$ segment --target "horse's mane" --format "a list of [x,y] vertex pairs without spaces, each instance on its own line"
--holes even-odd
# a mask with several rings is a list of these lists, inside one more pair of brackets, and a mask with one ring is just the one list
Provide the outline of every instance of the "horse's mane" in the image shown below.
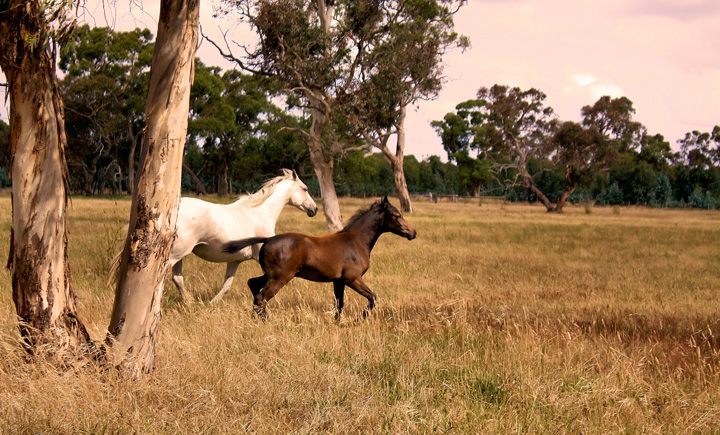
[[358,222],[370,212],[371,212],[378,203],[379,202],[375,202],[368,207],[363,209],[359,209],[348,221],[348,222],[345,226],[340,232],[343,232],[348,230]]
[[253,207],[261,205],[267,198],[271,196],[278,184],[282,181],[293,178],[293,172],[287,169],[282,169],[283,175],[278,176],[268,180],[262,186],[257,192],[250,194],[243,195],[238,198],[238,202],[242,201],[247,206]]

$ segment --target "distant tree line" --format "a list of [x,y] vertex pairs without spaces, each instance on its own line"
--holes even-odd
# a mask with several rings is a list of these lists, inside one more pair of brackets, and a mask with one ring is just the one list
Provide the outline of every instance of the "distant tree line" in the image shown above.
[[[60,84],[65,106],[68,142],[66,157],[68,162],[70,190],[73,194],[90,195],[131,193],[140,156],[138,149],[142,136],[145,96],[147,92],[150,62],[154,46],[151,31],[138,29],[128,32],[117,32],[110,29],[85,25],[78,28],[61,47],[59,67],[65,75]],[[313,194],[320,196],[320,187],[314,172],[305,137],[299,130],[312,122],[274,103],[278,85],[264,76],[208,66],[196,59],[194,83],[192,89],[189,126],[183,166],[182,185],[184,193],[232,195],[255,190],[267,179],[278,174],[279,168],[294,168],[306,180]],[[334,181],[339,195],[364,196],[395,194],[395,185],[391,165],[380,152],[365,157],[368,147],[360,147],[363,151],[346,151],[338,158]],[[403,164],[410,192],[459,193],[455,164],[443,163],[437,155],[420,162],[413,155],[405,157]],[[9,187],[9,127],[0,120],[0,185]]]
[[[720,208],[720,125],[709,132],[690,131],[678,142],[679,152],[660,134],[650,134],[643,125],[633,119],[634,107],[628,98],[601,97],[596,103],[581,108],[581,122],[562,122],[544,102],[543,92],[497,85],[479,90],[476,98],[460,103],[455,110],[433,124],[447,153],[448,163],[435,155],[420,161],[413,155],[405,156],[401,164],[409,193],[503,196],[512,201],[541,201],[549,211],[561,211],[565,202],[591,202],[608,205],[632,204],[663,207],[693,207],[715,209]],[[278,83],[266,76],[208,66],[196,59],[188,133],[181,186],[185,193],[231,195],[255,190],[282,167],[296,169],[317,197],[321,192],[302,130],[309,128],[313,118],[305,118],[293,108],[297,101],[278,102]],[[144,108],[153,44],[149,29],[119,33],[107,28],[82,26],[61,46],[59,68],[66,74],[60,83],[65,105],[68,145],[66,150],[71,193],[88,195],[131,193],[140,156],[136,151],[142,138]],[[386,153],[369,153],[373,146],[357,147],[343,151],[337,155],[333,179],[338,195],[366,197],[397,193],[395,173]],[[9,128],[0,120],[0,186],[9,187]]]
[[593,202],[606,205],[643,205],[657,207],[693,207],[711,209],[720,208],[720,126],[715,126],[711,132],[691,131],[678,141],[680,151],[674,151],[670,143],[660,134],[653,134],[632,118],[635,112],[632,101],[626,97],[614,98],[603,96],[596,103],[581,108],[582,122],[560,121],[552,109],[544,104],[545,94],[536,89],[525,90],[495,84],[490,88],[480,88],[476,98],[458,104],[455,111],[432,123],[441,138],[449,159],[457,164],[460,185],[466,193],[502,195],[513,201],[539,201],[550,211],[561,211],[566,202]]

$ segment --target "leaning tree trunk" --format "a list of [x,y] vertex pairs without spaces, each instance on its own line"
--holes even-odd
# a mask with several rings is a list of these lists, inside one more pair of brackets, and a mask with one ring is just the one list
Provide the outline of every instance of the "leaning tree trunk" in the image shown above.
[[381,150],[389,161],[394,175],[394,180],[397,193],[401,208],[404,212],[411,213],[413,212],[412,206],[403,167],[404,161],[404,151],[406,139],[406,133],[404,127],[404,123],[406,115],[406,106],[402,106],[400,115],[396,124],[397,132],[397,144],[394,156],[385,145]]
[[76,298],[72,285],[67,255],[67,170],[64,155],[66,140],[62,105],[55,70],[54,59],[47,46],[48,26],[44,19],[38,0],[13,0],[0,7],[0,65],[8,82],[10,105],[12,196],[12,226],[9,265],[12,269],[12,288],[23,344],[30,353],[35,353],[42,349],[58,362],[67,363],[92,347],[87,331],[78,317],[76,309]]
[[525,186],[534,194],[535,194],[538,199],[546,208],[548,212],[555,212],[555,207],[546,195],[535,186],[532,180],[527,179],[531,177],[528,175],[525,179]]
[[530,190],[546,208],[548,213],[555,211],[553,204],[541,190],[535,186],[533,178],[527,170],[527,155],[516,142],[515,147],[518,157],[517,169],[522,177],[524,186]]
[[[331,150],[324,150],[322,143],[322,137],[328,118],[322,108],[324,96],[320,90],[313,90],[307,96],[312,107],[312,122],[308,144],[312,164],[319,183],[322,198],[323,208],[327,226],[330,230],[337,231],[343,229],[343,223],[333,177],[334,160],[335,156]],[[335,9],[334,0],[315,0],[320,26],[325,34],[329,33]],[[325,54],[326,58],[331,55],[330,51],[326,49]]]
[[196,192],[201,195],[207,195],[207,191],[204,185],[200,179],[189,166],[183,164],[183,169],[186,170],[189,175],[193,181],[195,185]]
[[558,213],[562,213],[564,205],[569,197],[574,191],[577,185],[566,180],[566,184],[565,188],[560,197],[554,209],[554,211]]
[[181,180],[183,151],[187,130],[190,90],[194,73],[193,62],[198,39],[199,0],[162,0],[157,37],[151,67],[151,76],[145,108],[146,128],[143,138],[139,174],[134,193],[128,233],[122,257],[113,311],[106,343],[110,350],[107,358],[134,377],[154,369],[155,345],[161,314],[160,305],[169,252],[175,235]]
[[[333,179],[333,156],[327,156],[323,150],[322,141],[322,136],[327,118],[323,112],[317,108],[313,108],[312,113],[312,123],[308,145],[312,164],[319,183],[322,198],[323,208],[327,226],[330,230],[337,231],[343,228],[343,223]],[[317,101],[315,104],[322,104]]]

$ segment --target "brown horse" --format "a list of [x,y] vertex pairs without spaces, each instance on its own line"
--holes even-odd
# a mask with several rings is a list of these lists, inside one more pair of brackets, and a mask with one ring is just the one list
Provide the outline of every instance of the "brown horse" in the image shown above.
[[403,218],[399,211],[385,197],[355,214],[344,229],[336,233],[317,237],[296,233],[284,233],[269,238],[263,237],[250,238],[227,243],[223,247],[223,251],[232,253],[259,243],[263,243],[258,259],[265,275],[248,280],[248,285],[254,297],[254,310],[261,318],[266,318],[265,304],[288,282],[295,276],[316,282],[333,282],[337,310],[335,319],[339,321],[344,303],[344,291],[346,285],[368,299],[369,304],[363,313],[365,317],[375,304],[376,295],[365,283],[362,278],[369,267],[370,253],[381,233],[390,232],[411,240],[416,237],[416,232]]

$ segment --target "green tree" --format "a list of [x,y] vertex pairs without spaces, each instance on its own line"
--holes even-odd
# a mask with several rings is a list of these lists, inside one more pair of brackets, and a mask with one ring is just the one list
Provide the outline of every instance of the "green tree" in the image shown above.
[[639,160],[647,163],[657,172],[667,171],[671,165],[675,164],[679,158],[679,154],[673,151],[670,145],[661,134],[652,135],[644,134],[641,140],[639,157]]
[[720,165],[720,125],[716,125],[711,132],[701,132],[696,130],[691,132],[686,133],[685,137],[677,142],[681,145],[681,152],[688,165],[692,167],[708,168],[714,165]]
[[618,153],[622,153],[637,149],[645,132],[645,128],[640,123],[633,120],[633,116],[635,112],[632,101],[626,97],[613,98],[609,96],[603,96],[592,105],[584,106],[581,110],[583,119],[582,123],[586,128],[594,127],[609,143],[609,147]]
[[657,203],[661,206],[666,206],[672,201],[673,197],[672,186],[669,178],[666,173],[662,173],[657,176],[656,183],[657,186],[656,191],[656,199]]
[[562,192],[556,202],[554,211],[561,212],[566,201],[581,183],[588,184],[597,172],[606,169],[612,152],[596,128],[586,128],[577,123],[568,121],[561,124],[550,140],[550,145],[554,154],[553,159],[556,166],[564,175],[564,184]]
[[221,195],[232,194],[232,185],[256,186],[269,175],[277,172],[279,167],[289,167],[302,170],[307,160],[307,150],[294,128],[284,128],[284,126],[297,126],[299,121],[273,104],[269,99],[268,87],[272,84],[265,78],[234,70],[222,72],[218,67],[209,67],[196,60],[196,78],[192,89],[189,132],[189,145],[185,168],[198,185],[203,174],[214,174],[217,179],[207,180],[217,187],[216,191]]
[[[452,47],[467,47],[468,41],[453,31],[453,16],[464,2],[455,0],[408,0],[376,1],[348,2],[353,28],[364,38],[367,55],[360,58],[360,75],[366,79],[355,81],[347,93],[341,95],[339,107],[350,122],[369,145],[380,150],[392,168],[395,188],[403,211],[413,212],[405,176],[403,163],[406,143],[405,120],[408,106],[418,101],[434,98],[442,85],[442,55]],[[394,150],[389,144],[392,135],[396,138]]]
[[[154,47],[151,31],[138,29],[128,32],[117,32],[105,27],[91,28],[85,25],[78,28],[60,49],[60,67],[66,74],[60,84],[66,108],[66,126],[69,132],[67,158],[73,177],[73,185],[87,194],[103,190],[113,169],[123,179],[122,173],[127,174],[127,191],[132,194],[135,179],[136,149],[142,137],[144,106],[151,58]],[[122,186],[111,185],[115,191]]]
[[[546,95],[537,89],[522,90],[517,87],[495,85],[490,88],[481,88],[477,94],[477,99],[465,101],[457,106],[455,112],[447,114],[443,121],[434,121],[432,124],[440,136],[450,159],[456,160],[460,153],[476,150],[478,159],[488,159],[496,177],[508,183],[508,188],[520,184],[531,191],[545,206],[550,212],[555,209],[548,196],[538,188],[534,177],[548,169],[551,162],[550,138],[555,130],[558,123],[553,114],[553,109],[544,105]],[[528,169],[528,164],[531,159],[536,160],[540,166],[540,170],[533,175]]]
[[[457,37],[446,29],[452,24],[447,18],[459,1],[451,0],[364,1],[336,0],[225,0],[224,11],[238,14],[250,24],[259,36],[259,45],[246,49],[247,55],[241,60],[228,53],[223,53],[245,68],[275,78],[291,103],[297,102],[309,117],[308,127],[299,130],[307,139],[310,156],[323,198],[323,207],[328,227],[339,230],[343,225],[333,179],[333,171],[336,161],[350,151],[362,146],[359,140],[362,135],[356,128],[347,106],[356,107],[358,96],[372,100],[381,105],[371,117],[375,124],[399,133],[400,148],[404,148],[401,128],[405,102],[431,94],[439,87],[433,63],[441,49],[435,42]],[[402,65],[397,54],[401,46],[407,51],[406,56],[414,60],[418,70],[409,72],[407,64],[395,69],[393,64]],[[368,134],[367,139],[379,139],[379,143],[388,143],[382,138],[389,130]],[[395,169],[399,173],[403,167],[397,153],[388,153],[390,160],[396,159]],[[423,29],[428,33],[423,36],[425,43],[415,40]],[[364,95],[368,90],[381,89],[371,94]]]

